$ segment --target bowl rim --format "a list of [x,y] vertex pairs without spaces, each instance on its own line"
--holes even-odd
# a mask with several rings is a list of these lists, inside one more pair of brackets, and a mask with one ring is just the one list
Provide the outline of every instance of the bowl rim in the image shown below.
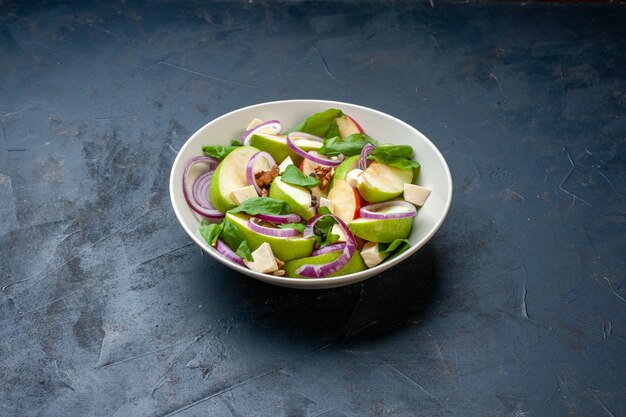
[[[453,192],[452,176],[447,162],[439,150],[428,137],[411,125],[393,116],[373,108],[341,101],[314,99],[291,99],[265,102],[238,108],[211,120],[195,131],[185,142],[179,151],[172,165],[170,173],[169,188],[170,200],[174,211],[179,222],[185,231],[200,248],[212,256],[221,263],[245,275],[276,285],[293,287],[317,289],[325,285],[339,286],[343,283],[349,284],[358,282],[377,275],[393,267],[413,255],[431,239],[443,224],[451,207]],[[174,196],[174,189],[181,184],[176,177],[176,167],[183,163],[180,159],[186,148],[190,146],[194,138],[209,125],[229,117],[233,114],[257,107],[286,103],[309,103],[326,104],[330,106],[349,106],[376,113],[417,132],[440,159],[445,172],[446,181],[450,191],[445,202],[445,208],[429,232],[402,254],[389,261],[363,271],[334,277],[318,278],[293,278],[262,274],[239,265],[222,256],[216,249],[202,240],[195,230],[191,230],[183,221]]]

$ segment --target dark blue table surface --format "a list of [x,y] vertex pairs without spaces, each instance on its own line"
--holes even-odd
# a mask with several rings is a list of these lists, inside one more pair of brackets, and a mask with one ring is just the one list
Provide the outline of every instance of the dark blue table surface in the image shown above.
[[[5,416],[543,416],[626,416],[626,5],[512,3],[386,2],[249,1],[243,2],[0,2],[0,415]],[[361,284],[327,291],[297,291],[270,286],[237,274],[200,252],[175,219],[168,196],[168,172],[179,148],[196,129],[225,112],[254,103],[293,98],[333,99],[373,107],[408,122],[430,137],[448,159],[456,192],[447,221],[433,240],[405,263]]]

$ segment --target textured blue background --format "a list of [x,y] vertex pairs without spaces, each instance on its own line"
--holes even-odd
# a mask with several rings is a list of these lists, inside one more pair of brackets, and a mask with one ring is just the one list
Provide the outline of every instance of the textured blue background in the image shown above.
[[[0,2],[0,415],[5,416],[414,416],[623,416],[626,409],[626,265],[626,7],[622,5],[558,5],[510,3],[452,3],[433,0],[409,2],[111,2]],[[169,170],[179,148],[196,129],[225,112],[254,103],[291,98],[318,98],[351,102],[379,109],[410,123],[431,138],[446,156],[454,177],[455,195],[449,218],[432,242],[402,265],[361,284],[336,290],[303,292],[268,286],[232,272],[203,254],[184,233],[171,210],[167,188]]]

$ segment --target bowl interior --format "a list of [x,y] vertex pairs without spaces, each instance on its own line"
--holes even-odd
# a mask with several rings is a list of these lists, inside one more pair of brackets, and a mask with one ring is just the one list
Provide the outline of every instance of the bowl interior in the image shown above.
[[[181,149],[173,165],[170,177],[170,194],[173,207],[179,221],[191,238],[204,250],[219,261],[235,270],[257,279],[277,285],[298,288],[328,288],[351,284],[380,273],[412,255],[432,237],[444,220],[450,206],[452,194],[452,183],[449,169],[444,158],[432,142],[417,130],[409,125],[387,114],[361,106],[339,102],[319,100],[290,100],[265,103],[243,108],[224,115],[208,123],[191,136]],[[409,240],[411,245],[410,249],[394,259],[362,272],[333,278],[305,279],[285,278],[256,272],[240,266],[224,258],[199,235],[198,231],[202,218],[194,213],[186,204],[182,191],[182,178],[183,166],[188,159],[202,154],[201,146],[213,144],[228,144],[231,139],[240,138],[249,122],[256,117],[263,120],[276,119],[281,121],[285,130],[294,126],[312,114],[331,107],[339,108],[356,120],[362,127],[365,132],[382,143],[405,144],[413,147],[416,159],[421,165],[420,173],[414,182],[432,189],[432,193],[423,207],[418,210]],[[199,173],[193,170],[190,174],[191,179]]]

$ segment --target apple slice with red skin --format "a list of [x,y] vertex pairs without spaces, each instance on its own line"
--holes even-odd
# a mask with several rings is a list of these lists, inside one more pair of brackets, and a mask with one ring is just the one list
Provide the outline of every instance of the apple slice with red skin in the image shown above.
[[337,124],[340,136],[344,138],[351,135],[360,133],[364,133],[364,131],[358,123],[353,119],[349,116],[344,114],[344,115],[334,119]]
[[361,206],[361,200],[358,192],[345,180],[336,180],[333,187],[328,194],[327,198],[333,202],[333,214],[340,218],[345,222],[351,221],[359,217],[359,213]]
[[320,165],[308,159],[304,158],[302,162],[300,164],[299,168],[305,175],[309,176],[310,174],[315,172],[315,168]]
[[[318,164],[305,158],[300,164],[299,168],[305,175],[309,176],[315,172],[315,168],[322,165]],[[321,190],[318,186],[311,189],[311,193],[314,197],[319,198],[327,196],[328,186],[325,190]]]

